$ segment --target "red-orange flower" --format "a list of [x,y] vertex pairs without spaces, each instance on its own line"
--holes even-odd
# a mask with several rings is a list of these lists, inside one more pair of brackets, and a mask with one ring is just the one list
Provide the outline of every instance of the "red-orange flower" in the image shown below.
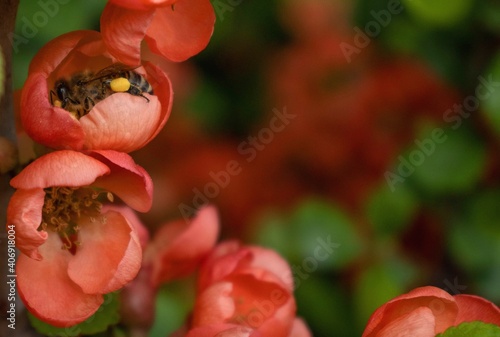
[[112,151],[99,151],[88,155],[78,152],[64,150],[50,153],[37,159],[11,180],[11,185],[17,189],[10,201],[7,211],[7,226],[15,228],[17,246],[21,252],[17,261],[17,283],[20,296],[30,312],[42,320],[56,326],[69,326],[83,321],[92,315],[103,302],[103,295],[119,289],[135,277],[141,265],[142,254],[140,241],[135,228],[121,213],[113,210],[103,211],[102,204],[116,196],[134,209],[144,212],[151,207],[152,185],[149,175],[126,154]]
[[[28,77],[22,91],[20,107],[22,123],[27,134],[37,142],[56,149],[91,150],[111,150],[130,152],[144,146],[162,129],[168,118],[171,110],[173,95],[170,82],[166,74],[159,68],[146,62],[143,67],[137,67],[132,70],[141,75],[152,86],[154,95],[144,92],[140,95],[135,95],[128,92],[115,92],[111,94],[100,80],[86,81],[70,83],[77,76],[94,79],[97,72],[117,62],[107,51],[99,33],[92,31],[75,31],[56,38],[44,46],[33,59],[30,65]],[[79,110],[70,112],[62,108],[59,95],[64,96],[71,110]],[[56,85],[62,79],[68,83],[62,86],[62,91],[57,90]],[[89,95],[90,89],[95,91]]]
[[406,336],[423,337],[433,337],[437,334],[443,332],[450,327],[459,325],[464,322],[481,321],[485,323],[500,325],[500,309],[492,303],[483,298],[472,295],[458,295],[452,296],[439,288],[428,286],[415,289],[406,294],[397,297],[383,305],[374,312],[369,320],[362,337]]
[[198,292],[190,326],[186,336],[212,336],[218,333],[225,333],[232,336],[267,336],[271,337],[310,336],[309,332],[295,317],[296,306],[293,294],[293,283],[289,265],[275,252],[264,248],[248,246],[240,246],[238,242],[230,241],[219,245],[215,248],[201,268],[198,286]]
[[147,248],[145,255],[145,265],[151,264],[152,271],[151,280],[153,286],[156,287],[163,283],[176,279],[184,277],[194,272],[201,262],[215,245],[219,230],[219,224],[216,210],[212,205],[199,210],[196,216],[189,223],[184,220],[180,220],[169,223],[161,227],[155,234],[154,239]]
[[122,0],[112,0],[106,6],[101,17],[101,29],[105,43],[112,55],[125,64],[136,65],[140,60],[140,50],[142,39],[146,41],[151,51],[175,62],[183,61],[198,53],[206,47],[213,32],[215,17],[213,9],[209,0],[147,0],[140,1]]

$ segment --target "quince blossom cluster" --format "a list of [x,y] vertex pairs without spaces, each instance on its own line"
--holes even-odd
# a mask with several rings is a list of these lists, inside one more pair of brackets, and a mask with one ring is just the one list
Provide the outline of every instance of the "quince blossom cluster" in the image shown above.
[[[141,241],[146,228],[130,217],[131,211],[148,212],[152,203],[153,184],[150,175],[127,154],[148,144],[163,128],[171,112],[173,93],[169,78],[162,69],[141,58],[141,42],[145,40],[152,52],[174,61],[182,61],[200,52],[208,43],[213,31],[215,16],[209,0],[114,1],[107,4],[101,18],[101,32],[86,30],[72,32],[59,36],[45,45],[32,60],[20,100],[20,115],[24,131],[36,142],[51,150],[26,166],[10,183],[16,190],[8,205],[7,226],[16,226],[16,244],[20,252],[16,266],[18,293],[29,311],[39,319],[58,327],[66,327],[82,322],[94,314],[103,302],[103,295],[118,290],[135,278],[141,267],[143,256]],[[112,86],[117,78],[127,83],[126,88],[116,89]]]
[[[171,112],[173,93],[170,79],[161,68],[141,57],[141,46],[171,61],[183,61],[204,49],[212,35],[215,17],[209,0],[123,1],[108,1],[101,17],[101,32],[85,30],[64,34],[47,43],[32,60],[20,100],[20,113],[23,129],[35,141],[51,150],[23,169],[10,183],[16,190],[9,204],[7,224],[16,228],[19,255],[16,268],[19,295],[30,312],[39,319],[57,327],[67,327],[83,322],[95,313],[104,302],[104,295],[121,289],[125,303],[135,290],[144,302],[163,284],[198,272],[199,278],[192,318],[174,336],[206,336],[220,333],[232,336],[311,336],[303,320],[297,318],[291,270],[286,261],[273,251],[232,241],[216,245],[219,228],[217,212],[213,207],[203,207],[189,224],[184,220],[163,225],[150,243],[148,232],[133,211],[147,212],[152,206],[153,184],[150,175],[127,154],[147,145],[163,128]],[[122,313],[131,321],[140,317],[130,304]]]

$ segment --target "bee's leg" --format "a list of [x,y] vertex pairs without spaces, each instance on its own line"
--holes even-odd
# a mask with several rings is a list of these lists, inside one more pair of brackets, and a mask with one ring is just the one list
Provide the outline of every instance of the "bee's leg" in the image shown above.
[[84,110],[86,111],[90,111],[93,107],[95,104],[94,100],[88,96],[87,96],[84,101]]
[[50,92],[50,101],[53,106],[54,104],[53,96],[56,96],[57,98],[57,94],[52,90]]
[[128,91],[131,95],[143,97],[149,104],[150,100],[147,97],[143,95],[141,90],[136,86],[131,85],[130,89]]

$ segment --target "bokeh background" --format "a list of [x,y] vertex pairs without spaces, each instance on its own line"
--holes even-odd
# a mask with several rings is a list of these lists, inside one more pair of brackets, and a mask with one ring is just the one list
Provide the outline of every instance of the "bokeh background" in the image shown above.
[[[201,54],[181,64],[161,63],[171,77],[175,93],[173,113],[162,133],[149,146],[132,154],[138,163],[149,171],[155,183],[154,208],[142,218],[152,233],[165,222],[184,216],[207,201],[216,205],[221,213],[222,236],[274,248],[289,261],[294,272],[299,315],[305,318],[315,336],[360,336],[371,313],[386,301],[417,286],[433,285],[454,293],[475,293],[500,305],[500,171],[499,162],[500,110],[500,5],[497,1],[449,0],[213,0],[217,18],[212,42]],[[106,1],[68,1],[51,12],[35,1],[20,1],[14,48],[14,86],[21,89],[31,58],[43,44],[62,33],[77,29],[99,29],[99,16]],[[157,318],[149,336],[164,336],[182,324],[193,303],[192,280],[166,285],[157,298]],[[332,243],[326,257],[315,252],[326,242]]]

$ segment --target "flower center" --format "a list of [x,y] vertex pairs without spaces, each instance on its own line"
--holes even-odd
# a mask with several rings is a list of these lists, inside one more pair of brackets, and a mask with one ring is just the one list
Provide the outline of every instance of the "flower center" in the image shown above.
[[102,202],[100,200],[100,195],[105,194],[108,201],[113,201],[113,194],[106,191],[99,191],[89,187],[52,187],[44,189],[45,195],[44,204],[42,210],[42,221],[38,230],[52,231],[57,233],[63,242],[62,249],[66,249],[75,255],[77,246],[81,244],[78,240],[79,220],[82,216],[89,217],[93,222],[100,218],[101,223],[105,223],[105,217],[101,215]]

